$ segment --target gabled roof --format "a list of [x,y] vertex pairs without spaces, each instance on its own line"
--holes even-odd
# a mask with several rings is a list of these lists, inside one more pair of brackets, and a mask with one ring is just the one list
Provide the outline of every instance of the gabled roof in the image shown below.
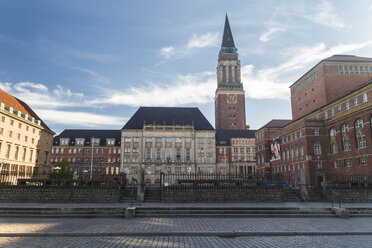
[[292,120],[278,119],[273,119],[262,127],[259,129],[266,128],[279,128],[283,127],[291,122],[292,122]]
[[231,144],[231,139],[234,138],[255,138],[255,134],[256,130],[217,130],[216,133],[216,145],[219,146],[230,146]]
[[232,34],[230,27],[228,17],[226,13],[226,15],[224,29],[223,37],[222,42],[221,48],[222,47],[235,47],[235,46]]
[[214,130],[213,126],[209,122],[201,112],[198,108],[182,107],[140,107],[125,125],[122,129],[143,129],[143,124],[172,125],[194,125],[196,130]]
[[114,138],[115,140],[115,146],[120,146],[121,136],[121,131],[119,130],[101,130],[79,129],[67,129],[62,132],[62,133],[55,137],[54,136],[53,145],[59,145],[60,139],[61,138],[69,138],[70,140],[70,145],[74,146],[75,144],[75,139],[78,138],[84,138],[85,140],[85,144],[83,144],[87,146],[91,145],[91,138],[99,138],[100,140],[100,146],[106,146],[106,139],[109,138]]
[[53,133],[54,133],[40,118],[26,103],[14,96],[8,93],[1,89],[0,90],[0,102],[4,103],[5,107],[12,107],[14,112],[15,111],[19,111],[23,114],[27,114],[29,118],[30,117],[34,117],[36,119],[34,120],[39,120],[41,121],[41,125],[47,130]]

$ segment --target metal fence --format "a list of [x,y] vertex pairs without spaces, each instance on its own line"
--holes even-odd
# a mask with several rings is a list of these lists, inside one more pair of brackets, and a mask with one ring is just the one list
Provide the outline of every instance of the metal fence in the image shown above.
[[77,175],[73,173],[53,173],[55,174],[41,173],[38,174],[34,173],[24,173],[16,172],[2,171],[0,174],[0,185],[11,185],[34,186],[125,186],[126,180],[126,176],[124,173],[117,175],[95,174],[91,179],[89,174]]
[[319,177],[323,177],[325,181],[325,185],[337,185],[354,186],[367,185],[372,186],[372,173],[325,173],[321,175],[317,174],[315,176]]

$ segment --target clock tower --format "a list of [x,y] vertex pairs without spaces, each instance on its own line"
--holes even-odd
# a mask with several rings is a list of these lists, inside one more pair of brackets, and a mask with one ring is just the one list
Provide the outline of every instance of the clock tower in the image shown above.
[[219,53],[217,69],[217,88],[215,94],[215,125],[217,130],[246,130],[245,109],[245,94],[241,80],[240,61],[238,58],[237,48],[235,46],[227,15],[226,16],[224,30],[221,48]]

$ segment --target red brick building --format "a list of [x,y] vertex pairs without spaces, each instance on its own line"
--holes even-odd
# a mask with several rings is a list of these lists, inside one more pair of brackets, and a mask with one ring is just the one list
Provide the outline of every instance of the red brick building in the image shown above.
[[273,125],[273,121],[258,130],[256,134],[256,150],[258,171],[262,173],[264,168],[273,175],[278,174],[283,175],[283,180],[289,184],[298,184],[300,179],[300,169],[305,167],[308,182],[314,184],[313,177],[314,173],[318,174],[329,173],[372,173],[372,156],[371,126],[372,108],[371,102],[372,94],[372,59],[352,56],[335,55],[320,62],[304,75],[316,75],[314,80],[303,85],[303,80],[296,81],[291,87],[292,114],[296,119],[292,121],[285,120]]
[[69,162],[71,168],[77,177],[82,178],[84,177],[89,178],[92,173],[92,178],[100,178],[104,177],[117,178],[119,174],[120,159],[121,147],[120,149],[121,137],[120,130],[69,130],[67,129],[53,139],[52,162],[54,164],[63,161]]

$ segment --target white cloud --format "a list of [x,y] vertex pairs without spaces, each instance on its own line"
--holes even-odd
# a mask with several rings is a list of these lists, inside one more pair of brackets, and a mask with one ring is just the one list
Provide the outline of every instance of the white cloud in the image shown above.
[[[345,44],[340,44],[327,49],[325,44],[323,43],[318,44],[311,47],[293,48],[288,50],[289,58],[284,62],[277,66],[255,71],[253,65],[242,66],[242,79],[247,97],[259,99],[289,99],[289,86],[302,75],[298,73],[304,73],[303,69],[308,67],[321,60],[336,54],[343,54],[370,46],[372,46],[372,41],[368,42]],[[289,55],[296,54],[293,56]]]
[[102,103],[109,104],[135,106],[180,106],[204,104],[210,102],[213,98],[216,83],[215,74],[212,72],[205,72],[203,73],[184,75],[178,75],[173,77],[172,84],[161,84],[149,83],[145,86],[141,87],[133,87],[125,91],[120,92],[116,91],[108,92],[107,98],[103,99],[99,99],[94,102],[94,104]]
[[11,89],[11,83],[7,82],[4,83],[0,82],[0,89],[1,89],[9,93],[9,92]]
[[218,45],[218,38],[219,34],[217,33],[209,33],[209,32],[203,35],[199,36],[198,37],[195,33],[189,41],[187,45],[187,46],[189,49],[196,48],[201,48],[214,46]]
[[20,82],[15,84],[9,83],[1,83],[0,81],[0,86],[5,84],[6,91],[11,94],[16,96],[30,105],[34,107],[52,108],[65,107],[73,107],[84,106],[85,96],[81,93],[73,93],[70,89],[66,89],[59,85],[54,90],[50,91],[44,84],[29,82]]
[[170,58],[174,53],[174,49],[175,51],[174,47],[170,46],[171,47],[165,47],[160,50],[160,55],[163,57],[167,59]]
[[270,40],[271,40],[273,34],[277,33],[278,32],[284,32],[285,30],[285,28],[281,28],[275,27],[277,28],[271,28],[267,31],[262,34],[259,39],[264,42],[266,42]]
[[34,109],[38,114],[46,123],[51,124],[59,124],[67,126],[78,126],[92,128],[100,128],[116,126],[120,128],[124,125],[128,118],[122,118],[117,116],[105,115],[91,113],[85,112],[81,112],[63,111],[48,109]]
[[212,33],[208,32],[199,36],[195,34],[194,33],[186,45],[177,48],[172,46],[164,47],[160,49],[159,54],[162,57],[166,59],[176,59],[183,56],[191,53],[196,49],[208,47],[217,46],[218,45],[218,41],[219,33]]
[[332,4],[327,0],[323,0],[320,4],[316,6],[316,13],[310,15],[306,15],[305,18],[307,18],[316,23],[320,24],[334,28],[341,28],[345,27],[345,25],[334,10]]

